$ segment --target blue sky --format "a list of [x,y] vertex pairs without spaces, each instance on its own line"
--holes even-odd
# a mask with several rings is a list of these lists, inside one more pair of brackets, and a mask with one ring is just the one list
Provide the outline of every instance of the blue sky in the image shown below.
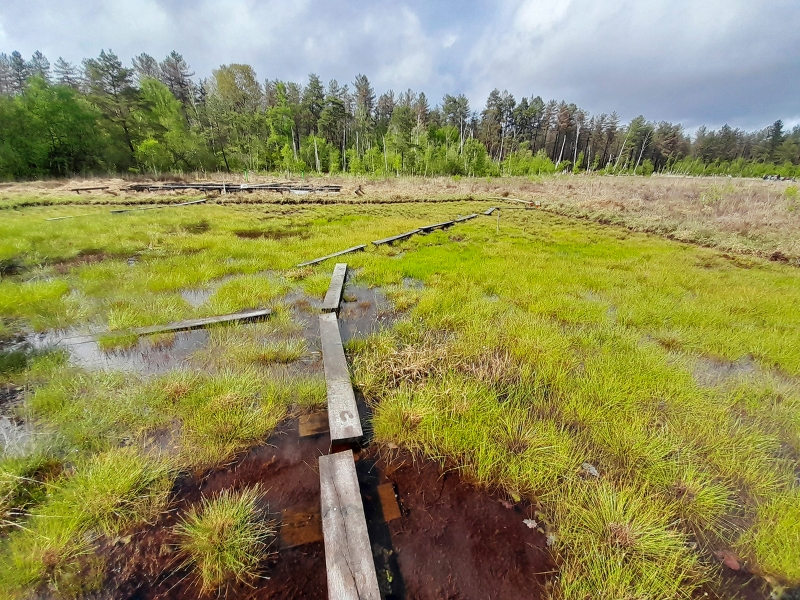
[[317,0],[114,0],[61,0],[57,2],[0,0],[0,52],[21,51],[26,57],[39,48],[53,63],[59,55],[74,62],[110,47],[126,62],[142,51],[160,59],[174,49],[182,53],[200,78],[219,65],[234,62],[251,63],[261,79],[288,79],[304,82],[309,72],[347,84],[359,73],[367,74],[377,91],[413,89],[426,92],[433,105],[446,93],[466,93],[474,110],[480,110],[492,88],[506,89],[517,97],[536,95],[575,103],[592,113],[618,111],[625,120],[642,113],[647,119],[680,121],[691,130],[704,123],[714,127],[726,123],[749,129],[760,128],[780,117],[789,124],[800,124],[800,3],[796,0],[579,0],[421,1],[393,2],[370,0],[349,3]]

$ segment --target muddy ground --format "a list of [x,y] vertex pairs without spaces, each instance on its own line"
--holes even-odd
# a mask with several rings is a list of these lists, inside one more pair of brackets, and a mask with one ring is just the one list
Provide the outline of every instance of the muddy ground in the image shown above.
[[[374,449],[362,449],[358,454],[357,468],[382,594],[385,598],[452,599],[487,598],[542,598],[553,569],[543,532],[528,528],[522,520],[534,517],[531,505],[514,504],[469,485],[454,472],[443,473],[438,465],[403,454],[380,457]],[[155,599],[200,597],[198,583],[176,553],[171,529],[183,511],[201,498],[227,488],[237,489],[259,483],[264,486],[269,515],[283,524],[272,546],[273,554],[262,562],[262,578],[251,585],[233,584],[227,589],[229,598],[256,599],[327,598],[325,563],[319,518],[318,457],[330,450],[328,434],[300,438],[296,420],[284,424],[264,445],[254,448],[226,468],[188,475],[175,484],[173,509],[156,524],[120,539],[107,541],[100,551],[107,563],[107,583],[97,598]],[[377,486],[388,483],[396,490],[401,516],[387,523]]]

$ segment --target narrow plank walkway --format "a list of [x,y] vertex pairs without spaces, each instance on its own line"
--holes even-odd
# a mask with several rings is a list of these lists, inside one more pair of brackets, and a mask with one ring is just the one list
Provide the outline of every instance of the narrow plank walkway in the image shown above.
[[454,221],[450,220],[452,221],[448,221],[431,225],[425,226],[420,228],[420,231],[425,232],[429,232],[438,229],[442,229],[454,224]]
[[207,199],[198,200],[180,203],[164,205],[143,207],[144,208],[126,209],[119,209],[109,211],[113,214],[117,214],[140,211],[160,209],[178,207],[192,205],[201,203],[205,203]]
[[319,462],[321,497],[322,526],[324,541],[329,600],[380,600],[380,593],[355,466],[352,450],[347,451],[320,457]]
[[492,207],[483,213],[483,214],[489,216],[487,215],[491,215],[496,209],[497,211],[497,207]]
[[327,391],[329,424],[331,443],[353,441],[363,437],[363,432],[342,344],[336,313],[324,313],[319,316],[320,334]]
[[314,259],[298,264],[297,267],[301,267],[314,265],[329,259],[353,252],[362,251],[366,248],[366,244],[355,246],[335,253]]
[[455,219],[454,222],[455,223],[463,222],[477,217],[479,215],[475,214],[470,214],[472,215],[468,215]]
[[337,263],[334,268],[333,275],[328,290],[321,306],[322,312],[334,312],[338,310],[341,298],[347,271],[347,263]]
[[246,322],[260,320],[273,314],[271,309],[259,309],[218,316],[181,321],[163,325],[157,325],[125,330],[115,330],[90,335],[69,337],[60,339],[58,344],[72,345],[96,342],[103,336],[148,335],[200,329],[212,325],[234,322]]
[[371,242],[376,246],[386,244],[390,244],[397,241],[410,237],[415,234],[420,232],[422,229],[416,229],[411,231],[397,235],[382,239]]

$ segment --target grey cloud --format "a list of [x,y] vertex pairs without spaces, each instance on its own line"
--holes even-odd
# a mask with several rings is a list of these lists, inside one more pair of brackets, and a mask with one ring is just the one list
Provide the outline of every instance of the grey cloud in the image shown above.
[[101,48],[111,48],[126,61],[142,51],[161,58],[174,48],[183,54],[201,78],[221,63],[252,63],[260,77],[303,81],[309,72],[348,83],[360,72],[366,73],[378,90],[411,88],[426,92],[434,103],[445,93],[468,92],[473,108],[480,110],[491,88],[507,89],[518,97],[532,94],[574,102],[593,112],[617,110],[626,119],[643,113],[649,119],[682,121],[691,128],[701,123],[761,127],[777,118],[800,122],[798,99],[800,76],[800,36],[791,28],[800,16],[800,4],[783,0],[698,2],[687,0],[506,0],[430,1],[412,0],[402,3],[377,0],[349,3],[314,0],[199,0],[191,3],[184,0],[64,0],[58,3],[38,1],[0,5],[0,51],[20,50],[27,55],[40,48],[53,62],[60,54],[73,61],[98,54]]

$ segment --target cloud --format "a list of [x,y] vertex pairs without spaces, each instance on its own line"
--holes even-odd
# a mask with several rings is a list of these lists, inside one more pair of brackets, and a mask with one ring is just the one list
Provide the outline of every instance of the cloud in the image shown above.
[[599,2],[592,0],[561,0],[552,3],[539,0],[506,1],[502,19],[485,30],[466,63],[478,74],[471,95],[484,96],[494,86],[521,94],[534,94],[572,101],[593,112],[618,110],[627,119],[642,113],[650,118],[682,121],[691,127],[703,121],[714,124],[731,121],[748,126],[763,124],[781,116],[790,118],[800,114],[795,99],[800,88],[800,37],[789,27],[775,26],[777,14],[786,24],[800,19],[800,5],[779,1],[769,1],[756,4],[742,0],[700,4],[691,0],[667,0]]
[[681,121],[691,128],[701,123],[760,127],[780,117],[790,122],[800,122],[800,37],[791,29],[800,17],[800,3],[787,0],[719,0],[713,3],[684,0],[448,0],[433,2],[422,0],[364,0],[359,3],[333,3],[320,0],[129,0],[62,0],[58,3],[36,0],[0,5],[0,51],[21,50],[27,57],[38,48],[53,61],[60,55],[74,62],[111,47],[125,62],[144,51],[160,59],[174,49],[182,53],[200,78],[208,76],[218,65],[236,62],[252,64],[261,78],[304,81],[310,71],[346,84],[359,73],[368,74],[378,92],[388,89],[425,91],[433,103],[445,93],[467,93],[474,109],[480,109],[492,88],[507,89],[517,97],[534,95],[571,101],[594,113],[617,111],[626,119],[642,114],[651,119]]

